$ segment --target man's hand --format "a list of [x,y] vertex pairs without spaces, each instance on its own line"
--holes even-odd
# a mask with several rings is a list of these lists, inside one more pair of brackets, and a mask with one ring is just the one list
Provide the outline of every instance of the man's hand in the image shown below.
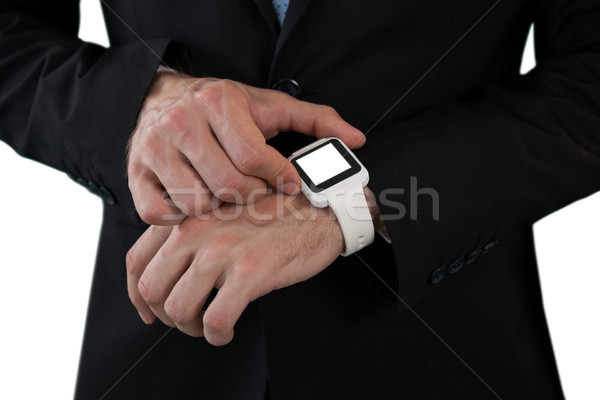
[[[287,196],[280,194],[268,194],[255,204],[247,206],[224,205],[199,219],[190,217],[176,227],[151,226],[130,250],[127,257],[127,274],[129,297],[146,323],[152,323],[156,316],[166,324],[177,328],[190,336],[205,336],[207,341],[214,345],[223,345],[232,341],[234,325],[243,311],[250,302],[274,290],[292,285],[312,277],[330,265],[344,248],[343,235],[335,218],[328,208],[315,209],[304,196]],[[213,287],[220,289],[207,310],[202,310]]]
[[261,197],[255,193],[263,191],[268,183],[288,194],[298,193],[300,178],[291,163],[272,147],[266,144],[267,140],[284,131],[295,131],[317,137],[336,136],[352,148],[361,147],[365,139],[361,132],[347,123],[330,107],[301,101],[281,92],[251,87],[234,81],[209,78],[195,78],[172,72],[159,72],[149,91],[130,142],[128,169],[129,185],[137,211],[145,222],[156,225],[171,225],[179,223],[186,216],[200,215],[218,206],[220,201],[245,204]]

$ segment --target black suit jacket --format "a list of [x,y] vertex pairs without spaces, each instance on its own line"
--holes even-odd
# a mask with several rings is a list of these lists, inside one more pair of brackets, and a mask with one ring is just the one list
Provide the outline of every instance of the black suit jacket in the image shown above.
[[[4,0],[0,5],[0,137],[21,154],[64,171],[105,199],[105,215],[92,291],[76,396],[81,399],[106,398],[260,398],[268,376],[273,399],[307,398],[506,399],[556,399],[562,396],[542,306],[531,229],[535,220],[600,189],[600,2],[596,0],[510,0],[431,0],[412,1],[292,0],[283,29],[279,32],[270,1],[107,0],[104,10],[112,47],[107,49],[77,40],[78,1]],[[262,87],[291,88],[288,78],[299,83],[298,98],[335,107],[346,120],[368,133],[366,145],[356,153],[370,171],[372,190],[387,195],[380,201],[394,249],[379,241],[355,257],[342,258],[311,280],[270,294],[251,304],[239,323],[233,343],[220,349],[173,331],[157,324],[146,328],[127,299],[123,256],[146,227],[135,219],[124,172],[125,146],[158,63],[158,55],[168,64],[199,76],[227,78]],[[525,39],[532,21],[535,25],[537,68],[523,77],[518,73]],[[412,191],[419,208],[411,207],[410,177],[416,177],[418,188],[434,188],[439,194],[439,220],[433,219],[430,196]],[[286,132],[271,143],[285,153],[300,147],[308,139]],[[396,298],[368,269],[376,271],[401,299]],[[397,219],[400,204],[414,213]],[[569,273],[586,274],[569,265]]]

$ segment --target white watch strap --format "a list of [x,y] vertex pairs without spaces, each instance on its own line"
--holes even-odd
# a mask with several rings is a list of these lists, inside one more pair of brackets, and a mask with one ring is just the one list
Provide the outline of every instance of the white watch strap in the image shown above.
[[359,250],[373,242],[374,238],[374,228],[371,215],[365,198],[362,184],[359,180],[355,180],[342,187],[327,193],[327,198],[329,205],[335,213],[343,234],[345,242],[345,251],[340,255],[347,256]]

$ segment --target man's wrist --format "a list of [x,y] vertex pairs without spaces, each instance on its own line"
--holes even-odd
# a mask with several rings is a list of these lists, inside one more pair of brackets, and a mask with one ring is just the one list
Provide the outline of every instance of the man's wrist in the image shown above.
[[[334,223],[339,229],[339,223],[336,216],[331,207],[321,208],[314,207],[306,197],[302,193],[294,198],[293,202],[295,209],[300,211],[304,219],[310,220],[315,218],[315,216]],[[364,193],[367,204],[373,223],[375,231],[385,240],[391,244],[391,240],[377,203],[375,194],[367,187],[364,187]],[[344,240],[342,234],[342,241]]]

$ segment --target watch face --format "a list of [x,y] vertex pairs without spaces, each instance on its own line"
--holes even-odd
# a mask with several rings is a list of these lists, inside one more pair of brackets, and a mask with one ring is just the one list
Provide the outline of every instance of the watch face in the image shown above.
[[337,139],[331,139],[291,160],[298,171],[302,179],[309,187],[314,192],[320,192],[327,189],[360,171],[361,167],[350,151],[345,148]]

